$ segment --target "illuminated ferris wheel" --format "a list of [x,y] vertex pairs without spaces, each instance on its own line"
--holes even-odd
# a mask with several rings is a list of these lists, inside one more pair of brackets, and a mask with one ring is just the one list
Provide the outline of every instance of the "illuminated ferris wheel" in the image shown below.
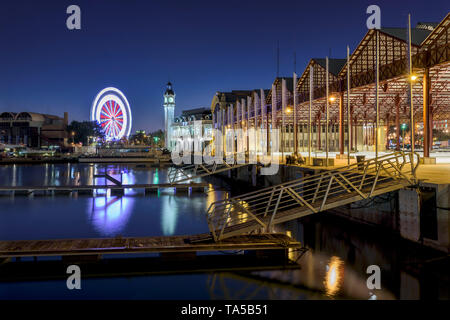
[[103,130],[108,141],[115,140],[119,140],[123,137],[127,137],[130,135],[132,124],[132,118],[130,106],[124,94],[120,90],[110,87],[104,89],[98,93],[93,103],[91,110],[91,120],[99,123]]

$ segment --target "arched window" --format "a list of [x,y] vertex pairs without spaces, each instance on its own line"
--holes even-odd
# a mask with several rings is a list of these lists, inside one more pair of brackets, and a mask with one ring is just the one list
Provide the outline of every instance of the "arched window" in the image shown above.
[[16,120],[23,120],[30,121],[32,120],[32,116],[27,112],[22,112],[17,115]]
[[3,120],[7,121],[8,120],[13,120],[15,117],[16,116],[12,113],[8,112],[4,112],[0,114],[0,119]]

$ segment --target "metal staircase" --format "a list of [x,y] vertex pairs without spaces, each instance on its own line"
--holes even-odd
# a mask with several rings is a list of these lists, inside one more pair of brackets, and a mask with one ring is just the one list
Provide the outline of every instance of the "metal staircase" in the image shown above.
[[274,225],[341,206],[347,204],[397,190],[415,184],[415,174],[419,161],[419,155],[415,153],[396,152],[384,156],[306,177],[235,197],[225,199],[212,203],[207,211],[208,224],[215,241],[241,234],[255,232],[271,232]]

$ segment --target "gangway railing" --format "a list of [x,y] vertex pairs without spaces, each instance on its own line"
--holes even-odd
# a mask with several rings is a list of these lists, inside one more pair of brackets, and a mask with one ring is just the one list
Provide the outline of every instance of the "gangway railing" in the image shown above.
[[237,164],[239,163],[228,164],[224,159],[223,163],[217,163],[215,162],[211,164],[201,163],[203,164],[189,164],[177,166],[170,167],[168,173],[168,177],[169,183],[178,183],[196,179],[218,173],[242,167],[249,164]]
[[385,193],[401,189],[416,183],[415,173],[419,162],[419,155],[415,153],[394,152],[383,156],[305,177],[253,192],[217,201],[211,204],[207,211],[207,218],[210,231],[216,241],[236,235],[254,232],[272,232],[273,225],[327,210],[360,200],[367,199]]

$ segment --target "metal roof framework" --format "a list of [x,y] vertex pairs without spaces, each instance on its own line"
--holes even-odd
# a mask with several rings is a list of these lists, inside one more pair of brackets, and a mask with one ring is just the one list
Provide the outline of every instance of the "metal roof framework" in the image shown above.
[[[380,65],[379,113],[381,122],[388,123],[394,119],[394,115],[398,103],[401,121],[408,120],[410,116],[409,105],[409,88],[410,82],[407,70],[407,42],[398,36],[406,29],[390,29],[369,30],[350,57],[350,89],[351,121],[355,123],[375,122],[375,69],[376,49],[375,34],[379,31]],[[413,84],[414,117],[419,123],[422,119],[423,105],[423,84],[422,80],[425,68],[429,68],[431,83],[430,95],[433,120],[439,120],[450,119],[450,14],[447,15],[432,32],[427,30],[413,29],[412,34],[412,50],[413,72],[418,78]],[[309,78],[310,66],[314,71],[314,81],[312,109],[312,120],[320,119],[324,120],[326,92],[325,84],[326,72],[323,64],[318,63],[318,59],[311,59],[297,83],[298,96],[297,117],[299,122],[309,121]],[[345,62],[337,76],[329,71],[329,94],[337,99],[329,104],[330,122],[334,123],[338,121],[339,111],[339,96],[343,94],[344,110],[347,115],[346,81],[347,63]],[[285,116],[285,121],[293,123],[293,115]],[[329,59],[331,71],[334,61],[343,59]],[[292,105],[291,96],[288,102]],[[282,118],[277,113],[277,119]],[[430,33],[425,38],[425,33]]]
[[[352,122],[362,124],[375,121],[375,91],[376,33],[379,32],[379,59],[380,69],[379,112],[380,122],[386,124],[394,120],[398,105],[400,121],[410,120],[409,97],[409,73],[407,69],[407,28],[383,28],[379,30],[373,29],[368,31],[350,57],[350,113]],[[414,117],[418,123],[422,121],[423,105],[423,82],[424,70],[428,68],[431,81],[430,95],[431,99],[430,105],[433,120],[450,119],[450,12],[432,31],[418,28],[412,28],[412,52],[413,72],[418,78],[413,84]],[[299,123],[309,122],[309,72],[313,67],[313,86],[312,121],[325,120],[326,89],[325,83],[326,79],[325,58],[312,58],[303,72],[299,77],[296,85],[297,97],[296,116]],[[329,95],[336,97],[335,101],[329,103],[330,124],[339,122],[339,102],[341,95],[345,114],[343,122],[347,122],[347,96],[346,91],[347,59],[329,59]],[[252,98],[259,94],[259,90],[237,90],[227,93],[219,93],[213,100],[212,112],[219,103],[221,108],[227,108],[248,96]],[[282,78],[278,76],[273,83],[276,89],[277,113],[275,119],[279,122],[282,118],[281,110],[282,80],[286,80],[286,89],[288,107],[293,107],[293,77]],[[268,114],[272,112],[272,90],[265,90],[265,102]],[[285,114],[285,124],[294,123],[294,113]],[[266,121],[271,122],[272,117],[268,115]],[[261,110],[258,110],[258,118],[262,117]],[[236,109],[233,116],[236,122]],[[252,113],[250,119],[254,118]]]

